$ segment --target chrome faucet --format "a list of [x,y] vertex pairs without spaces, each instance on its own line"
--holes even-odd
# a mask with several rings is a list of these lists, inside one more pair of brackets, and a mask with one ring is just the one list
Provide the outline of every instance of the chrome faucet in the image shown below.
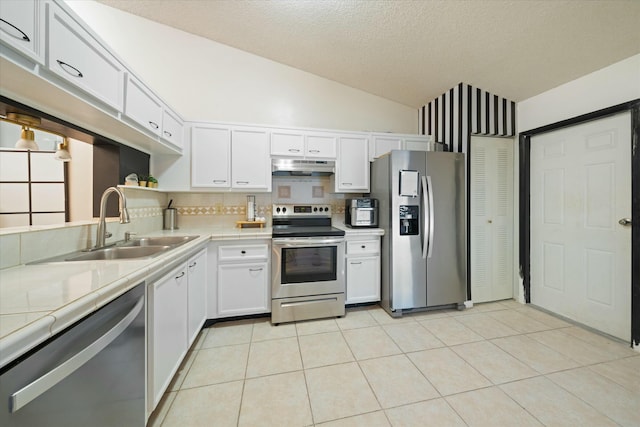
[[123,192],[119,189],[115,187],[109,187],[104,192],[101,198],[100,207],[100,217],[97,229],[96,244],[93,249],[98,249],[102,248],[106,245],[105,240],[113,235],[106,230],[106,221],[105,217],[106,213],[106,203],[110,194],[115,192],[119,198],[119,216],[121,224],[128,223],[130,222],[129,214],[126,205],[126,198]]

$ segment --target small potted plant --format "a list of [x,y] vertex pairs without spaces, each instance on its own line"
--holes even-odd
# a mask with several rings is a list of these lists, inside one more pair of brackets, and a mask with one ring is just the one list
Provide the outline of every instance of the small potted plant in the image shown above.
[[143,187],[147,187],[148,177],[145,175],[140,174],[139,177],[139,186]]
[[156,178],[151,175],[149,175],[148,178],[148,187],[155,188],[159,187],[158,186],[158,182]]

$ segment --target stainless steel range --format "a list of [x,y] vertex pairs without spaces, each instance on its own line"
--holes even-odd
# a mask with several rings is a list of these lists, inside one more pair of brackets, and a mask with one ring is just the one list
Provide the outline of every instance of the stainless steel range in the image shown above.
[[345,290],[344,231],[331,226],[331,207],[327,205],[281,205],[273,205],[272,258],[272,324],[292,321],[345,315]]

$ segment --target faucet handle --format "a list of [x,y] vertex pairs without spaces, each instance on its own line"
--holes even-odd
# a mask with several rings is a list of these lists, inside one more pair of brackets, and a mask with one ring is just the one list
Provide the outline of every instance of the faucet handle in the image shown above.
[[125,242],[127,242],[131,240],[131,236],[137,235],[137,233],[136,232],[132,232],[126,231],[124,234],[124,238]]

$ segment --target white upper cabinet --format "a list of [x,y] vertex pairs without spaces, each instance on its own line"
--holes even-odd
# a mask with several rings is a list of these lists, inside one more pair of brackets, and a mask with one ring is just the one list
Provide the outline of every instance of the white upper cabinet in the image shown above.
[[387,135],[382,136],[380,135],[372,135],[370,142],[370,148],[369,152],[370,156],[370,162],[381,156],[393,150],[401,150],[403,141],[401,137],[397,136]]
[[49,3],[47,22],[48,34],[47,42],[48,46],[47,65],[50,70],[58,76],[109,106],[119,111],[123,111],[123,104],[124,66],[106,49],[102,46],[76,21],[55,3]]
[[160,137],[163,115],[163,106],[160,100],[156,97],[138,80],[132,76],[128,76],[126,86],[125,107],[124,112],[126,116],[142,126],[144,130],[153,134]]
[[180,119],[171,111],[164,107],[162,119],[162,131],[161,138],[179,149],[183,149],[183,140],[184,126],[182,120]]
[[370,162],[393,150],[429,151],[433,149],[431,146],[431,136],[427,135],[416,135],[394,134],[385,133],[381,134],[375,133],[371,134],[369,155],[370,155]]
[[22,54],[40,63],[44,63],[44,4],[36,0],[2,0],[0,7],[0,41],[10,46],[18,51]]
[[230,161],[231,163],[231,132],[230,128],[221,126],[193,125],[191,132],[191,171],[192,175],[191,182],[191,187],[204,187],[224,189],[230,188],[231,184]]
[[316,133],[312,133],[304,131],[297,132],[293,131],[275,130],[271,132],[271,156],[276,157],[310,158],[313,159],[336,159],[336,150],[337,138],[329,134]]
[[334,179],[336,192],[369,192],[369,178],[370,168],[368,152],[369,146],[369,138],[365,136],[340,136],[338,139],[338,155],[336,163],[336,170]]
[[257,191],[271,191],[271,163],[269,153],[269,135],[267,131],[256,128],[238,128],[232,128],[232,144],[231,165],[232,187],[235,189]]

